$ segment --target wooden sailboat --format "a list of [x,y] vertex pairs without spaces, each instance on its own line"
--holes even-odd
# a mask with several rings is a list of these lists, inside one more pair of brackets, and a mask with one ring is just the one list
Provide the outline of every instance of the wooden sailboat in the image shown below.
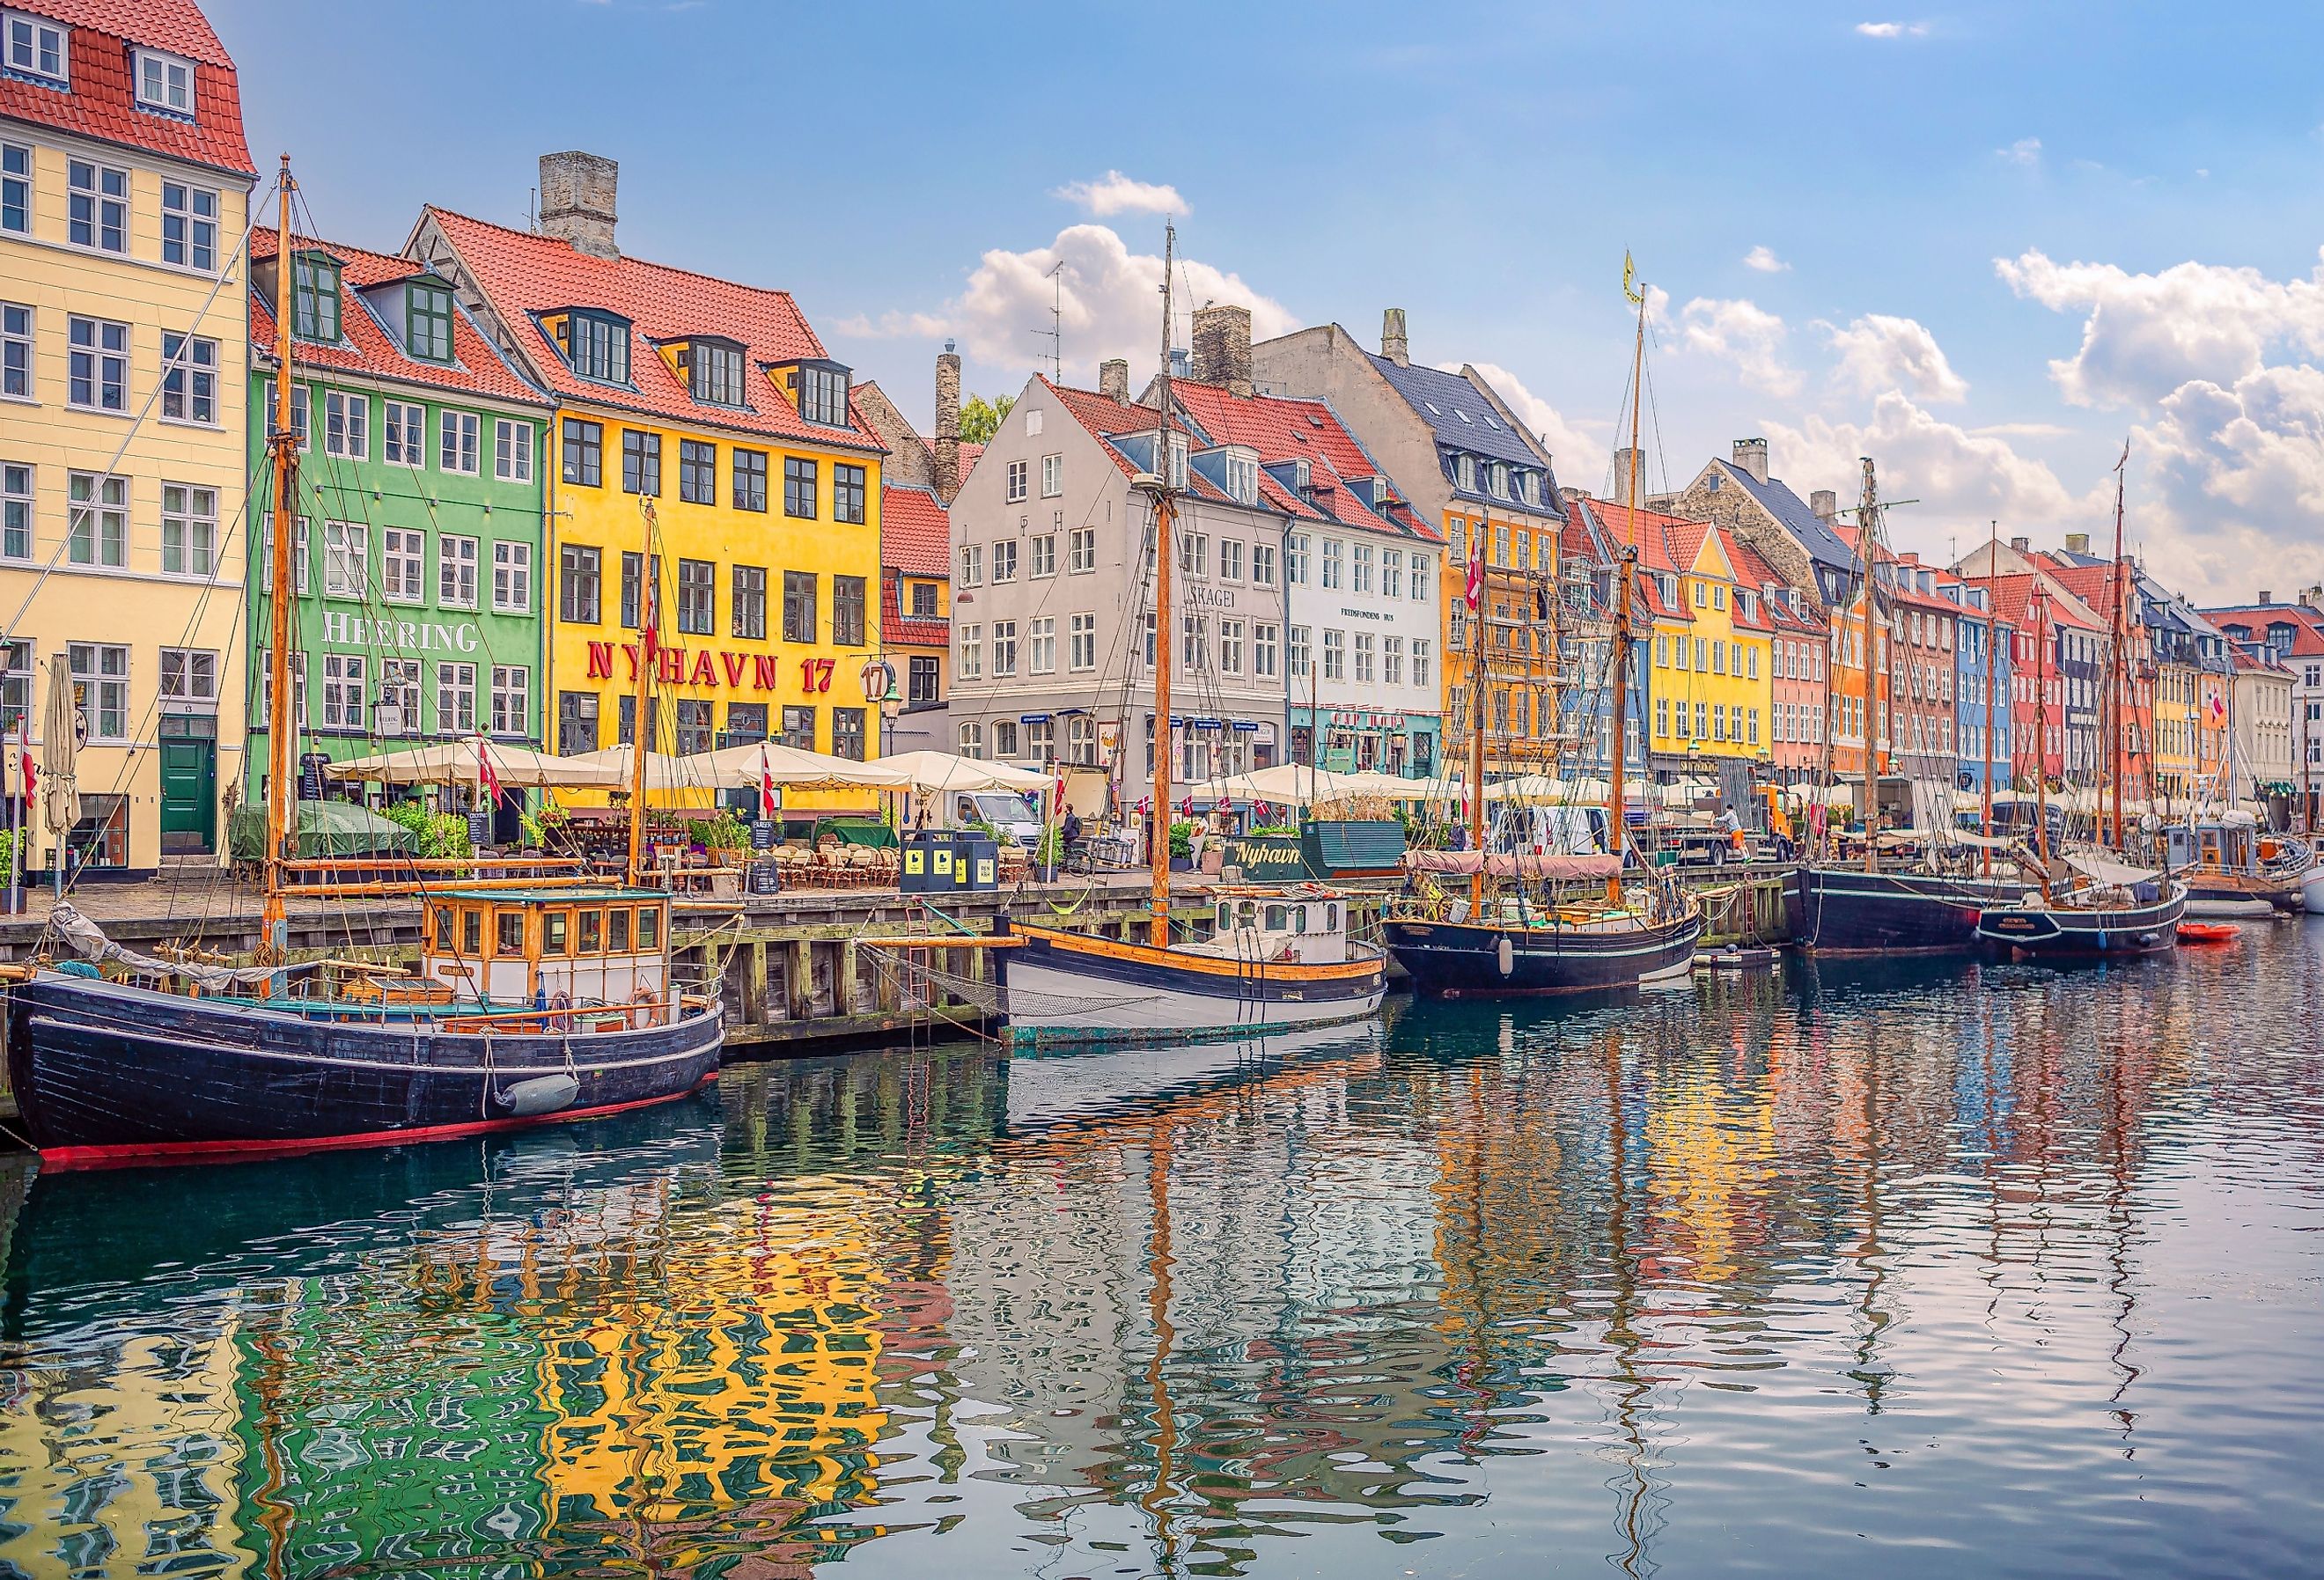
[[[1471,659],[1468,848],[1455,864],[1470,876],[1466,906],[1442,907],[1432,901],[1400,905],[1385,924],[1389,948],[1421,993],[1446,997],[1541,995],[1633,987],[1642,981],[1689,973],[1704,919],[1693,898],[1651,882],[1626,887],[1623,877],[1628,689],[1635,644],[1637,547],[1625,541],[1617,568],[1611,662],[1607,855],[1497,859],[1488,849],[1484,790],[1486,698],[1490,673],[1476,575],[1470,579]],[[1497,864],[1508,875],[1604,881],[1603,897],[1577,904],[1531,905],[1523,892],[1487,894]],[[1626,539],[1636,531],[1645,300],[1626,270],[1625,286],[1637,310]],[[1472,568],[1485,552],[1482,534],[1469,549]]]
[[[7,1066],[25,1130],[48,1165],[108,1164],[224,1157],[420,1140],[613,1112],[685,1095],[715,1076],[724,1038],[719,1003],[682,993],[671,978],[669,896],[637,886],[634,837],[629,884],[490,882],[415,892],[423,903],[423,937],[417,975],[380,968],[318,993],[327,967],[288,963],[284,891],[291,871],[295,738],[290,653],[299,451],[290,411],[293,350],[290,292],[292,181],[286,157],[281,174],[272,474],[272,674],[262,944],[250,966],[209,966],[130,952],[61,902],[51,924],[82,957],[39,972],[7,994]],[[654,665],[640,664],[640,719]],[[648,744],[635,732],[640,774]]]
[[1168,460],[1172,234],[1166,241],[1163,347],[1152,470],[1139,475],[1134,485],[1152,504],[1156,596],[1154,769],[1148,833],[1151,885],[1149,938],[1143,944],[1038,926],[1010,928],[1015,946],[1001,954],[1002,1008],[1013,1042],[1040,1045],[1160,1038],[1237,1036],[1270,1029],[1322,1025],[1370,1017],[1386,993],[1386,956],[1377,946],[1353,939],[1351,912],[1341,892],[1317,885],[1217,888],[1207,938],[1173,939],[1170,901],[1171,683],[1174,662],[1172,581],[1176,494]]

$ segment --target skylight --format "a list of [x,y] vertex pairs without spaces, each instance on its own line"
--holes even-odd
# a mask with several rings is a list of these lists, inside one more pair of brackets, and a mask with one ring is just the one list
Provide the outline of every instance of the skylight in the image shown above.
[[1459,408],[1453,408],[1454,414],[1458,419],[1465,423],[1469,423],[1472,420],[1464,411]]

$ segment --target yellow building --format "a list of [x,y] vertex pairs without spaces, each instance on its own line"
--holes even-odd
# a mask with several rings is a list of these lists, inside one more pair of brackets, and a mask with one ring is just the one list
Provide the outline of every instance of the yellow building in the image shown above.
[[[222,836],[221,787],[238,779],[237,739],[220,742],[219,720],[244,718],[241,595],[248,391],[244,245],[254,179],[242,125],[235,68],[197,7],[184,0],[113,5],[9,0],[0,81],[0,725],[12,739],[27,715],[36,736],[60,659],[79,709],[81,819],[69,833],[70,865],[93,874],[152,873],[166,855],[212,852]],[[52,866],[60,832],[40,828],[28,864]]]
[[2198,743],[2200,674],[2193,665],[2166,661],[2160,663],[2154,685],[2154,716],[2153,738],[2153,786],[2159,795],[2180,804],[2199,795]]
[[[880,649],[881,445],[851,407],[849,369],[831,360],[788,295],[621,256],[613,245],[615,170],[611,161],[569,152],[541,160],[541,234],[518,232],[431,208],[424,212],[408,251],[446,273],[501,350],[557,398],[557,465],[549,471],[549,559],[555,576],[544,697],[554,749],[570,754],[628,741],[646,618],[659,609],[656,704],[648,735],[657,750],[687,753],[765,739],[860,760],[881,753],[880,708],[867,698],[866,672]],[[872,805],[868,794],[789,797],[792,806]]]
[[1765,726],[1772,690],[1766,624],[1756,606],[1759,590],[1742,587],[1720,531],[1701,522],[1682,522],[1666,529],[1673,561],[1681,568],[1677,589],[1692,626],[1683,652],[1674,637],[1670,662],[1656,678],[1665,683],[1655,692],[1659,725],[1660,700],[1668,695],[1674,708],[1688,708],[1687,729],[1666,743],[1657,728],[1657,750],[1683,750],[1695,758],[1764,759],[1770,753]]

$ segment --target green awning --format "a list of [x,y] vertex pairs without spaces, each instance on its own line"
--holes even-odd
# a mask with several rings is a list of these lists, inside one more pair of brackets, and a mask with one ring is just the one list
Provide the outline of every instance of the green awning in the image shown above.
[[[419,845],[416,835],[401,825],[354,803],[336,800],[297,802],[297,833],[293,850],[300,860],[392,854],[417,855]],[[228,825],[229,851],[235,861],[257,861],[263,858],[264,815],[262,808],[244,807],[235,809]]]

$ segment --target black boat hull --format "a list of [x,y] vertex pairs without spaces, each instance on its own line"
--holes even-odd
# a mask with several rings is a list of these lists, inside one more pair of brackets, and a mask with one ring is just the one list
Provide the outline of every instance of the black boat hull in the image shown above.
[[2177,947],[2176,929],[2189,899],[2185,886],[2177,884],[2160,901],[2119,908],[2086,910],[2057,907],[2012,906],[1987,910],[1980,919],[1978,932],[1982,941],[2027,958],[2110,958],[2157,953]]
[[[1439,997],[1529,996],[1586,993],[1636,986],[1641,980],[1690,966],[1704,924],[1701,912],[1629,932],[1497,927],[1481,924],[1391,919],[1384,925],[1388,948],[1420,994]],[[1506,971],[1500,955],[1504,938],[1509,945]]]
[[180,996],[78,976],[45,975],[10,990],[7,1008],[8,1067],[26,1132],[48,1166],[85,1166],[204,1159],[427,1140],[610,1113],[683,1096],[716,1074],[724,1020],[715,1005],[669,1023],[614,1031],[481,1034],[437,1030],[422,1021],[333,1020]]
[[2012,903],[2024,895],[2025,885],[2011,882],[1925,874],[1875,873],[1843,867],[1797,867],[1784,875],[1782,893],[1791,938],[1805,950],[1824,956],[1969,953],[1979,947],[1977,929],[1980,913],[1988,908]]

